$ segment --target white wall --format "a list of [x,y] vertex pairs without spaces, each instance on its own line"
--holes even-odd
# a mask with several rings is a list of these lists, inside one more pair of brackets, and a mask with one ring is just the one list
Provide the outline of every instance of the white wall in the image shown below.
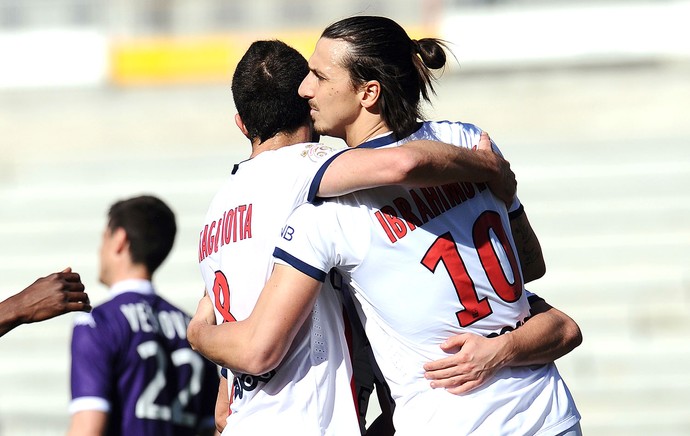
[[95,30],[77,30],[58,29],[54,30],[37,30],[0,33],[0,88],[83,86],[101,85],[107,82],[109,72],[108,39],[103,33]]
[[625,4],[623,3],[520,6],[497,8],[480,8],[457,10],[443,15],[440,26],[441,37],[450,41],[461,68],[484,67],[496,67],[537,64],[586,63],[657,60],[690,59],[690,26],[686,25],[690,13],[690,2],[686,1]]

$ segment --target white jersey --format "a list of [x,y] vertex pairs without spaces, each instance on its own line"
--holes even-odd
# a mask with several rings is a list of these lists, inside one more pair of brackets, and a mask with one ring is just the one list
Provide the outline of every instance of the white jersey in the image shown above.
[[[272,252],[285,221],[295,207],[314,197],[323,173],[318,171],[329,157],[334,156],[334,149],[320,144],[299,144],[272,151],[267,151],[237,165],[210,205],[200,237],[199,248],[200,269],[208,292],[214,302],[217,323],[246,319],[250,314],[273,268]],[[239,373],[228,379],[231,396],[231,411],[224,434],[239,435],[271,435],[297,431],[305,435],[357,435],[359,430],[351,387],[351,364],[344,336],[341,300],[331,288],[318,297],[311,318],[299,332],[283,362],[273,371],[259,377]]]
[[[377,361],[395,399],[394,424],[398,435],[551,435],[568,429],[580,420],[572,398],[554,364],[501,369],[488,384],[466,395],[457,396],[440,389],[433,390],[424,376],[423,364],[448,356],[439,345],[451,335],[469,332],[491,337],[509,332],[521,326],[529,316],[529,306],[511,233],[506,207],[484,184],[455,183],[427,189],[411,189],[397,186],[372,189],[329,200],[317,206],[310,204],[301,206],[291,215],[274,256],[319,280],[334,266],[347,277]],[[479,142],[481,130],[472,125],[444,122],[427,122],[408,139],[435,139],[470,148]],[[389,135],[364,143],[365,147],[395,145],[394,139]]]

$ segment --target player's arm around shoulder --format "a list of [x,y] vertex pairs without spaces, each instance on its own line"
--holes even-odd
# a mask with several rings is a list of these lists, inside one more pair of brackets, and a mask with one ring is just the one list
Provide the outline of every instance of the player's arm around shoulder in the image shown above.
[[[459,181],[474,182],[485,182],[500,181],[503,185],[508,177],[514,178],[509,163],[498,154],[493,152],[488,134],[483,132],[477,150],[431,140],[415,140],[398,147],[391,147],[375,149],[357,148],[340,154],[330,163],[326,169],[318,191],[319,197],[331,197],[373,187],[389,185],[405,185],[417,187],[430,187]],[[505,202],[515,194],[514,190],[508,194],[497,193]]]
[[275,369],[283,359],[299,329],[310,314],[321,286],[320,282],[289,266],[277,264],[263,290],[251,315],[245,320],[215,325],[212,303],[207,296],[201,299],[197,310],[188,327],[188,339],[192,347],[214,363],[229,369],[249,374],[260,375]]

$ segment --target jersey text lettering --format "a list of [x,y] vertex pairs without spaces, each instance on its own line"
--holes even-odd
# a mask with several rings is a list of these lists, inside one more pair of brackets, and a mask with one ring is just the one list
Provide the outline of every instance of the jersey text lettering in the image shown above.
[[203,230],[200,234],[199,243],[199,254],[198,258],[200,262],[213,253],[217,253],[219,248],[225,245],[253,237],[252,236],[252,204],[247,205],[241,205],[229,210],[222,214],[220,218],[210,223],[205,225]]
[[412,231],[439,215],[464,202],[475,197],[477,193],[487,189],[487,185],[483,183],[473,183],[462,182],[427,188],[409,189],[409,198],[399,197],[392,200],[393,205],[386,205],[374,214],[390,241],[394,243],[407,235],[408,231]]
[[240,374],[234,377],[233,382],[233,398],[237,398],[242,399],[245,391],[249,392],[254,390],[258,387],[259,383],[268,383],[276,374],[276,370],[269,371],[271,372],[256,376],[248,374]]
[[170,311],[166,311],[154,312],[148,304],[144,303],[133,303],[120,305],[120,310],[127,320],[132,332],[145,332],[162,333],[166,338],[171,339],[178,337],[182,339],[186,339],[186,331],[188,322],[183,313]]
[[281,237],[287,241],[291,241],[294,233],[294,228],[293,228],[289,226],[285,226],[282,231],[281,233]]

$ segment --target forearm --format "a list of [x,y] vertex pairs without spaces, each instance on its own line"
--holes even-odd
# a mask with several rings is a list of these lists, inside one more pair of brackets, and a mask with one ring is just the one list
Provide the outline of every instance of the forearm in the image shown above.
[[524,211],[517,216],[511,219],[510,223],[511,227],[511,232],[514,239],[523,276],[524,282],[527,283],[540,278],[545,274],[546,268],[542,250],[538,239],[531,225],[525,212]]
[[216,429],[219,434],[222,433],[227,423],[227,418],[230,413],[229,407],[230,403],[228,387],[228,379],[221,375],[220,377],[214,416],[215,416]]
[[505,366],[521,366],[537,364],[544,364],[552,362],[568,353],[581,344],[582,340],[582,335],[578,326],[569,316],[547,304],[542,300],[532,306],[533,315],[526,323],[516,330],[498,337],[502,340],[503,360]]
[[213,325],[193,320],[188,326],[188,339],[193,348],[205,357],[215,363],[231,370],[249,374],[260,375],[273,369],[277,364],[272,363],[279,360],[272,354],[278,350],[273,347],[262,347],[260,341],[249,322],[245,321],[224,323],[219,325]]
[[487,182],[498,177],[500,173],[500,162],[502,158],[498,155],[490,151],[474,151],[468,148],[456,146],[435,141],[423,140],[408,142],[400,148],[410,153],[408,167],[405,177],[406,184],[419,187],[433,186],[460,181],[467,182]]
[[379,149],[353,149],[339,155],[327,168],[318,190],[319,197],[331,197],[345,194],[359,190],[388,185],[406,185],[416,187],[430,187],[459,181],[470,182],[487,182],[500,179],[507,171],[509,164],[490,149],[490,141],[486,139],[482,150],[473,150],[435,141],[424,140],[412,141],[402,146]]
[[13,329],[23,323],[22,320],[22,315],[20,314],[18,305],[13,303],[13,296],[1,302],[0,303],[0,337]]
[[203,298],[195,315],[188,326],[188,339],[193,348],[197,350],[208,359],[221,366],[234,371],[257,375],[263,374],[273,369],[282,361],[299,330],[311,312],[320,289],[321,283],[294,269],[283,265],[276,265],[272,274],[261,293],[250,316],[246,320],[215,325],[208,321],[208,297]]

